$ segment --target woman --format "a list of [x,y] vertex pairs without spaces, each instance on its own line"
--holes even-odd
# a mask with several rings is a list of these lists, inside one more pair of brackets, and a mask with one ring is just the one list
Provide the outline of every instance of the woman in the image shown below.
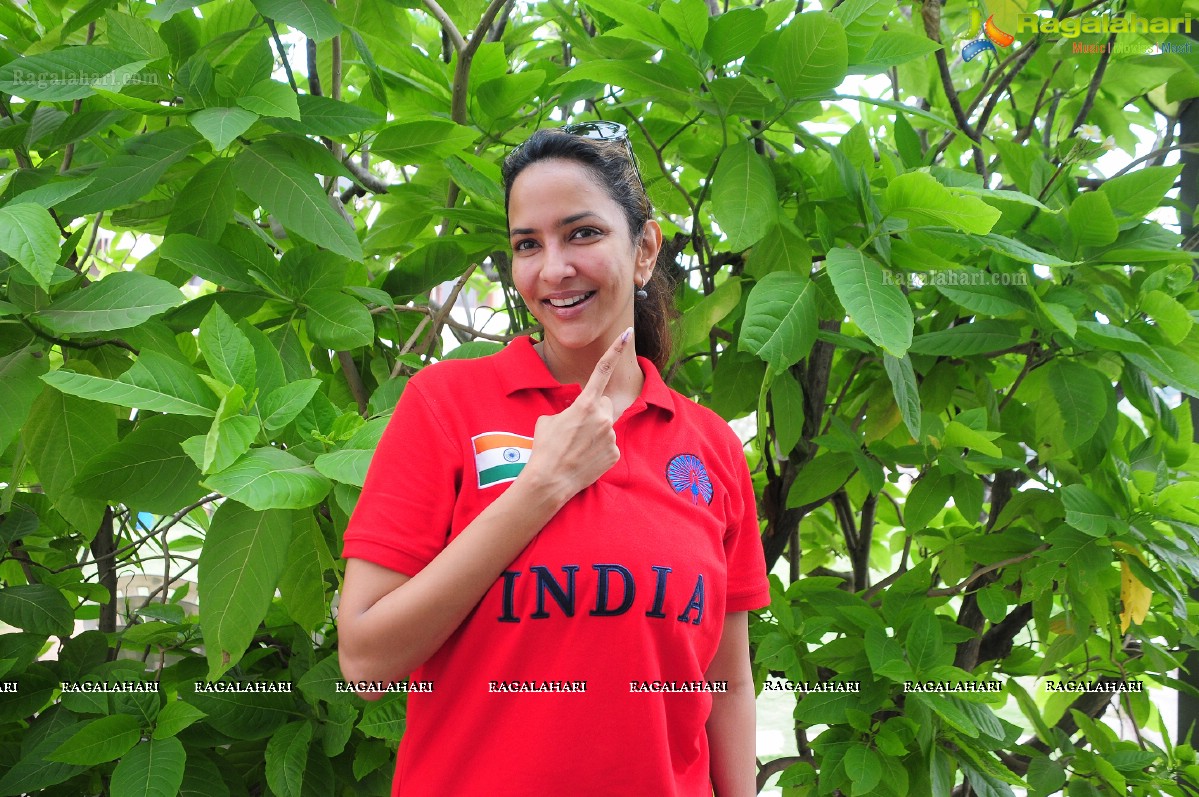
[[595,123],[537,132],[506,159],[504,173],[515,286],[543,329],[540,343],[523,336],[491,358],[438,362],[411,378],[377,451],[345,538],[346,575],[338,616],[340,663],[347,680],[432,682],[432,692],[411,693],[392,795],[542,795],[662,797],[747,797],[754,794],[754,694],[748,651],[747,612],[770,602],[753,495],[741,444],[719,417],[666,387],[658,373],[669,353],[666,313],[670,297],[653,273],[662,238],[620,126]]

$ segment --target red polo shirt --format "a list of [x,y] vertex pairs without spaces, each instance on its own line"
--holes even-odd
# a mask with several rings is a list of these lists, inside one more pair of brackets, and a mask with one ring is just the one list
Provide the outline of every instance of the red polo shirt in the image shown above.
[[[638,357],[645,378],[642,393],[614,425],[621,456],[615,467],[570,500],[515,559],[439,651],[411,675],[413,681],[433,681],[433,692],[411,692],[392,794],[407,797],[511,797],[565,793],[580,797],[709,797],[711,791],[706,731],[713,696],[703,678],[719,644],[725,613],[765,607],[769,596],[754,495],[741,443],[720,417],[667,387],[650,361]],[[550,373],[525,336],[494,356],[433,364],[410,379],[379,446],[345,537],[344,556],[364,559],[414,576],[511,483],[527,459],[537,417],[561,412],[580,392],[579,385],[561,385]]]

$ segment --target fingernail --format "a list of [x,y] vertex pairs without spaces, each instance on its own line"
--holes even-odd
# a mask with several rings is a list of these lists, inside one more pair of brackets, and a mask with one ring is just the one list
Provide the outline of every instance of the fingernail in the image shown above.
[[622,334],[620,339],[622,344],[627,343],[628,340],[633,331],[633,327],[628,327]]

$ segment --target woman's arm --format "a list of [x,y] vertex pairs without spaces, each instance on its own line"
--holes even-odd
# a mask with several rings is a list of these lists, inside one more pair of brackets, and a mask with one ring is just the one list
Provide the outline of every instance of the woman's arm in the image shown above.
[[716,797],[754,797],[756,793],[756,716],[755,691],[750,663],[748,636],[748,611],[737,611],[726,615],[719,646],[705,676],[708,681],[728,681],[728,692],[713,692],[713,705],[706,727],[710,756],[710,771]]
[[578,399],[562,413],[537,419],[531,459],[511,486],[473,520],[420,572],[411,577],[361,559],[349,559],[338,609],[339,657],[342,672],[349,681],[401,682],[440,648],[506,568],[571,497],[595,481],[618,460],[612,402],[603,392],[628,339],[627,331],[605,353]]

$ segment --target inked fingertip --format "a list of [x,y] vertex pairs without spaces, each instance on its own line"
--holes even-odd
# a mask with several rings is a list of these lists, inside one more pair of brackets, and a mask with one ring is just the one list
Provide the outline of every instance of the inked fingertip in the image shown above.
[[630,336],[633,332],[633,327],[630,326],[621,334],[620,339],[622,346],[627,342]]

